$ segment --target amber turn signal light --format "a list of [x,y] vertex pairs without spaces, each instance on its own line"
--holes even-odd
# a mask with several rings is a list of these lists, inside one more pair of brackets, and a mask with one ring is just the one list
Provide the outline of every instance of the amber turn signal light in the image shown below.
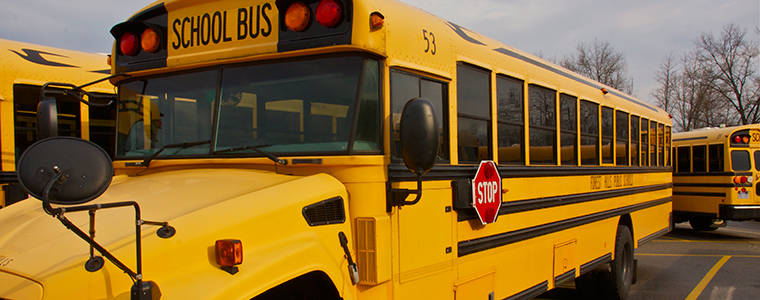
[[153,53],[158,52],[160,45],[160,41],[158,33],[154,29],[148,28],[142,33],[141,38],[141,43],[142,49],[148,52]]
[[236,265],[242,264],[243,255],[242,244],[240,240],[224,239],[226,240],[217,240],[215,244],[215,255],[217,264],[223,267],[232,267]]
[[308,6],[302,2],[295,2],[287,9],[285,17],[285,22],[288,29],[296,32],[300,32],[304,30],[308,26],[310,22],[311,14],[310,10]]

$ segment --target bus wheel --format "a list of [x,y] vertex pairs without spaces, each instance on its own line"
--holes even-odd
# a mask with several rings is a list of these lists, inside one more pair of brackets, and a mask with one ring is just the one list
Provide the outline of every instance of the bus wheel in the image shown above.
[[611,261],[608,266],[591,271],[575,279],[576,287],[585,299],[626,299],[630,289],[634,281],[634,251],[631,233],[627,226],[623,225],[619,225],[617,229],[615,248],[615,260]]
[[709,218],[691,218],[690,217],[689,222],[692,228],[697,231],[714,231],[718,229],[717,227],[712,227],[711,225],[713,224],[713,220]]

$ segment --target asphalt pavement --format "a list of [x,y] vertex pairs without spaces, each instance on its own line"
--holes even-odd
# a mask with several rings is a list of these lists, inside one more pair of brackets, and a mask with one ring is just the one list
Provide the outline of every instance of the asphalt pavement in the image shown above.
[[[686,223],[677,224],[673,231],[666,235],[639,247],[636,251],[636,258],[638,262],[638,281],[632,288],[629,294],[628,300],[674,299],[701,300],[742,300],[760,299],[760,222],[752,221],[728,222],[727,226],[713,231],[695,231]],[[583,299],[575,289],[572,281],[540,296],[535,299]]]

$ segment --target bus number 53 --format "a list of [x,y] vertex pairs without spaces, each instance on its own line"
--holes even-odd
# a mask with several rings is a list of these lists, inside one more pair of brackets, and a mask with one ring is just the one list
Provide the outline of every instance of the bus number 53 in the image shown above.
[[426,53],[430,53],[433,55],[437,54],[436,53],[437,48],[435,42],[435,37],[433,33],[423,29],[423,37],[426,42],[426,49],[423,51]]

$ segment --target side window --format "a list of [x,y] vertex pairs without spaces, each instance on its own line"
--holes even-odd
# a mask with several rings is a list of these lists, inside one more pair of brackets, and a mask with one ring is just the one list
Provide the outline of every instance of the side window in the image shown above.
[[599,165],[598,149],[599,145],[599,123],[598,104],[583,100],[580,103],[580,117],[581,151],[581,165]]
[[460,63],[457,65],[458,127],[458,143],[459,163],[472,163],[477,164],[480,160],[492,159],[490,138],[491,134],[490,85],[490,72],[480,68]]
[[564,94],[560,94],[560,129],[561,133],[560,137],[561,143],[560,159],[562,165],[577,165],[577,99],[578,98]]
[[391,87],[391,107],[392,119],[391,138],[393,139],[392,154],[394,158],[401,159],[400,146],[398,133],[402,110],[405,104],[410,100],[418,97],[422,97],[431,101],[435,107],[438,121],[441,126],[441,146],[439,149],[438,157],[439,161],[444,161],[448,160],[448,120],[444,120],[443,117],[448,115],[446,110],[448,103],[446,95],[448,94],[446,84],[442,82],[399,70],[391,69],[390,75]]
[[709,159],[709,165],[708,172],[724,172],[724,148],[722,144],[716,144],[714,145],[709,145],[708,151]]
[[[116,110],[111,106],[105,107],[89,106],[89,119],[90,133],[89,131],[90,140],[103,148],[112,158],[115,153],[115,146],[116,142],[115,137],[115,129]],[[103,98],[111,95],[99,94],[95,93]]]
[[666,149],[665,146],[665,129],[664,124],[658,124],[658,130],[657,128],[658,134],[658,166],[666,166],[666,155],[664,150]]
[[616,156],[616,164],[619,166],[629,166],[629,154],[630,152],[628,148],[629,128],[629,114],[621,111],[616,111],[616,151],[615,149]]
[[665,158],[666,166],[671,166],[672,164],[672,146],[671,148],[672,140],[672,128],[669,126],[665,126],[665,153],[666,157]]
[[556,92],[546,88],[534,85],[529,85],[529,132],[530,138],[529,143],[530,147],[529,151],[530,163],[534,165],[556,165],[556,121],[555,112]]
[[655,121],[651,121],[650,124],[649,137],[650,135],[650,166],[657,166],[657,143],[658,139],[657,130],[657,124]]
[[631,166],[639,166],[639,148],[640,126],[639,128],[640,122],[640,118],[637,116],[631,116],[630,130],[631,144],[631,148],[630,152],[631,156]]
[[706,154],[707,146],[703,145],[698,146],[693,146],[692,150],[692,154],[693,158],[692,163],[693,163],[692,172],[706,172],[707,152]]
[[641,166],[649,166],[649,157],[648,153],[649,143],[649,136],[648,132],[649,120],[647,119],[641,119],[640,134],[640,144],[641,142],[640,152]]
[[613,137],[615,133],[614,129],[613,116],[613,109],[609,107],[602,107],[601,115],[602,125],[602,163],[610,164],[614,163]]
[[[24,151],[32,144],[37,141],[36,130],[36,126],[37,106],[40,100],[40,86],[14,84],[13,89],[15,136],[15,155],[17,160]],[[69,97],[61,95],[56,95],[58,118],[59,136],[81,137],[81,110],[79,100]]]
[[525,165],[524,130],[524,113],[523,109],[524,95],[524,86],[522,81],[504,76],[499,75],[497,78],[497,108],[498,154],[499,164],[518,165]]
[[745,150],[735,150],[731,152],[731,163],[733,171],[748,171],[751,169],[749,152]]
[[687,146],[677,147],[677,173],[686,173],[690,172],[691,164],[691,147]]

